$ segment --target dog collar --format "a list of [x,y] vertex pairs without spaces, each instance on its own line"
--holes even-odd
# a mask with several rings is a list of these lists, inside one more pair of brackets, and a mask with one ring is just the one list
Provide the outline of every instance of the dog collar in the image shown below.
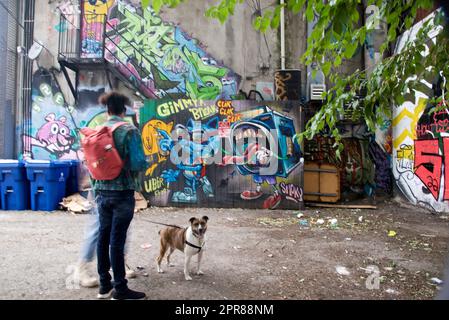
[[202,248],[204,245],[204,242],[202,247],[201,245],[201,247],[193,244],[186,240],[185,239],[185,244],[189,245],[190,246],[199,250],[198,252],[199,252],[203,249]]

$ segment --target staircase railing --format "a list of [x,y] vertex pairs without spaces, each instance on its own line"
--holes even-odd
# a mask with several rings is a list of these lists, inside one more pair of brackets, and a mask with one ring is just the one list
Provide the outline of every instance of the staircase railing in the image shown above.
[[81,37],[79,23],[80,15],[68,15],[60,14],[60,22],[57,26],[59,33],[58,58],[67,60],[72,59],[79,59],[80,55],[80,41]]
[[[157,95],[150,85],[153,80],[150,79],[151,72],[141,67],[148,62],[139,57],[145,56],[134,44],[123,37],[113,25],[106,21],[106,27],[104,35],[105,43],[104,47],[105,53],[104,59],[115,64],[120,63],[122,69],[125,68],[129,80],[134,83],[134,85],[138,86],[145,96],[156,97]],[[128,53],[120,46],[118,42],[126,44],[128,48],[132,48],[132,56]],[[119,57],[120,54],[122,58]]]
[[[146,55],[139,50],[133,43],[129,41],[111,24],[107,20],[106,15],[86,14],[81,16],[77,15],[67,15],[61,14],[59,27],[60,31],[59,37],[58,60],[76,64],[89,63],[105,63],[110,70],[116,74],[118,71],[122,77],[137,91],[147,98],[152,98],[157,97],[154,87],[153,80],[149,78],[152,73],[142,67],[146,63],[143,59]],[[119,41],[126,44],[127,48],[132,48],[132,55],[124,51],[119,44]]]

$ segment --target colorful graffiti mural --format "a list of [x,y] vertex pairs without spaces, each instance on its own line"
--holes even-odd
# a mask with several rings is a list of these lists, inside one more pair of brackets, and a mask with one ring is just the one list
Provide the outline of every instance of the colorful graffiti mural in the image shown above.
[[[78,103],[75,107],[67,104],[53,73],[40,67],[33,75],[32,94],[32,112],[30,122],[31,131],[23,136],[24,151],[21,157],[45,160],[50,159],[82,159],[83,155],[80,149],[80,140],[79,129],[86,126],[93,128],[103,124],[107,119],[105,107],[98,104],[98,98],[108,88],[103,84],[92,86],[90,77],[85,72],[81,72],[79,78],[80,82],[78,96]],[[138,126],[135,111],[128,108],[125,120]]]
[[[82,31],[82,57],[89,58],[100,58],[104,56],[109,62],[119,69],[121,73],[144,92],[147,96],[155,98],[171,97],[171,99],[186,98],[207,100],[224,99],[229,99],[237,93],[240,79],[233,71],[219,63],[203,50],[197,40],[191,38],[180,28],[174,24],[165,22],[149,7],[145,10],[134,6],[128,1],[93,1],[85,1]],[[107,21],[104,26],[104,17],[91,14],[107,14]],[[106,39],[102,38],[106,27]],[[103,42],[106,47],[103,54]]]
[[58,85],[53,76],[48,70],[40,69],[33,75],[32,94],[32,107],[31,132],[23,136],[24,153],[23,158],[46,159],[75,159],[79,158],[78,152],[79,146],[79,141],[76,124],[73,117],[74,108],[67,105]]
[[[449,171],[447,158],[449,154],[448,128],[449,116],[446,109],[441,112],[429,114],[430,109],[435,107],[429,103],[431,97],[442,95],[439,86],[444,79],[440,77],[436,82],[437,75],[432,79],[425,79],[421,81],[420,89],[406,95],[404,104],[393,107],[393,173],[395,181],[400,191],[410,202],[420,205],[437,212],[449,212]],[[416,35],[417,30],[421,27],[423,22],[419,22],[411,29],[403,34],[395,51],[400,52],[408,41],[412,41]],[[437,27],[428,37],[432,40],[438,29]]]
[[296,136],[302,129],[302,114],[298,103],[266,102],[262,105],[254,101],[214,101],[183,99],[175,101],[147,100],[140,112],[143,145],[150,164],[143,179],[145,194],[152,204],[160,206],[179,205],[230,207],[279,208],[299,208],[303,206],[303,164],[302,151]]

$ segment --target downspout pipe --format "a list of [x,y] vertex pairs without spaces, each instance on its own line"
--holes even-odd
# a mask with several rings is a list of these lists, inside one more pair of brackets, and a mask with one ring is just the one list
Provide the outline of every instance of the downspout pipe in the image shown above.
[[281,59],[281,70],[285,70],[286,69],[286,65],[285,60],[286,62],[285,49],[285,10],[284,8],[285,0],[280,0],[281,9],[280,16],[280,31]]

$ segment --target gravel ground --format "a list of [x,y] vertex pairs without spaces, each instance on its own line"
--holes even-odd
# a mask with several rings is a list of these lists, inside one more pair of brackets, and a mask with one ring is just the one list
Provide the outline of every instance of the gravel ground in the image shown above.
[[[149,299],[389,299],[432,299],[438,290],[437,279],[443,279],[443,270],[448,251],[449,233],[449,215],[434,215],[416,208],[404,207],[388,200],[378,204],[378,210],[308,208],[302,211],[223,209],[209,209],[151,208],[136,214],[131,226],[129,264],[137,269],[138,277],[129,281],[129,287],[147,292]],[[79,288],[73,281],[73,269],[78,257],[84,230],[90,216],[59,211],[50,213],[0,211],[0,299],[95,299],[96,289]],[[165,267],[166,274],[157,274],[155,261],[159,248],[158,231],[161,227],[147,221],[148,219],[186,226],[190,216],[209,216],[207,247],[203,262],[204,276],[194,276],[191,282],[184,281],[182,272],[183,256],[179,250],[172,255],[173,267]]]

